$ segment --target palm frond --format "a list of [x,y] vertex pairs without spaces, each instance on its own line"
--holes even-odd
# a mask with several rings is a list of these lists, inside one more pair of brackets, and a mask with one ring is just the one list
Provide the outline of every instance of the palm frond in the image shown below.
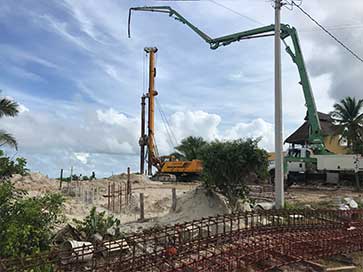
[[0,118],[4,116],[8,116],[12,117],[16,116],[19,112],[19,106],[16,102],[6,98],[2,98],[0,101]]
[[18,149],[18,145],[16,139],[10,134],[4,131],[0,130],[0,146],[2,146],[6,145],[13,148]]

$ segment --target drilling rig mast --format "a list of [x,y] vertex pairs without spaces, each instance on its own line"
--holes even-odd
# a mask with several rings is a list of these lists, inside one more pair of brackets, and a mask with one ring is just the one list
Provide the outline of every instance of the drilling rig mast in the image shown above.
[[155,96],[158,94],[155,89],[155,78],[156,74],[155,61],[155,55],[158,50],[156,47],[145,47],[145,51],[149,56],[149,87],[147,96],[148,98],[148,171],[148,175],[152,175],[152,171],[153,163],[157,157],[155,147],[154,123],[155,103]]
[[[145,147],[147,145],[148,155],[147,164],[148,162],[147,174],[154,177],[153,179],[161,181],[189,181],[198,178],[202,170],[202,163],[200,160],[184,161],[179,161],[173,156],[159,156],[155,142],[155,124],[154,120],[155,116],[155,96],[159,95],[155,88],[155,82],[156,72],[155,63],[156,58],[155,53],[159,50],[155,47],[147,47],[143,50],[149,55],[149,83],[148,94],[141,96],[141,136],[139,141],[140,147],[140,173],[144,173]],[[145,113],[146,99],[148,99],[148,134],[145,136]],[[158,171],[153,175],[152,170],[154,166]]]

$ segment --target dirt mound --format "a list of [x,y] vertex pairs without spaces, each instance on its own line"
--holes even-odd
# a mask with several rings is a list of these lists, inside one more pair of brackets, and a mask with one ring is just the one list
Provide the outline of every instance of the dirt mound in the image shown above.
[[177,207],[175,212],[171,212],[165,216],[161,217],[158,221],[161,223],[169,223],[167,224],[180,223],[186,221],[190,221],[204,217],[215,216],[215,215],[229,213],[230,211],[227,205],[225,198],[221,195],[212,191],[208,190],[201,186],[197,188],[186,193],[177,199]]
[[49,179],[48,177],[38,173],[36,173],[32,172],[24,176],[18,175],[13,175],[13,176],[10,180],[14,183],[15,187],[19,189],[25,190],[32,196],[56,191],[58,189],[59,183],[57,180],[53,179]]
[[[131,174],[130,176],[130,180],[132,184],[145,184],[150,182],[149,178],[147,176],[139,174]],[[121,173],[123,174],[116,175],[110,176],[112,177],[107,178],[107,180],[112,181],[118,182],[119,181],[126,182],[127,180],[127,174],[125,173]]]

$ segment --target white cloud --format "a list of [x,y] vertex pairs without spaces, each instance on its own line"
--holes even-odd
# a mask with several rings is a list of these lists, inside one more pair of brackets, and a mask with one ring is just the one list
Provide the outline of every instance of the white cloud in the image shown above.
[[171,115],[171,124],[172,124],[170,128],[175,136],[176,140],[170,139],[169,141],[166,129],[159,124],[156,133],[156,140],[159,147],[159,151],[164,154],[172,153],[172,146],[169,142],[177,141],[177,145],[184,138],[190,136],[199,136],[209,141],[218,139],[223,140],[232,140],[242,138],[261,138],[259,146],[270,151],[274,151],[274,131],[273,124],[267,122],[261,118],[256,119],[246,123],[240,122],[227,129],[222,129],[221,126],[224,120],[218,114],[212,114],[202,111],[188,111],[186,112],[177,112]]
[[35,111],[25,112],[11,120],[4,120],[3,128],[17,136],[20,148],[24,148],[28,150],[41,151],[46,153],[48,149],[60,149],[71,150],[76,153],[94,153],[117,154],[135,154],[137,149],[138,129],[136,119],[128,118],[112,109],[105,111],[94,111],[85,107],[77,108],[72,108],[70,104],[66,106],[58,107],[59,113],[53,114]]
[[248,123],[239,123],[235,125],[229,129],[223,134],[223,138],[227,139],[250,138],[257,138],[261,137],[260,147],[267,149],[269,151],[274,151],[274,129],[273,124],[267,122],[260,118],[257,119],[252,121]]
[[52,62],[33,54],[29,52],[27,52],[16,47],[7,45],[5,44],[0,44],[0,50],[4,53],[3,57],[11,60],[17,63],[17,64],[22,63],[28,63],[28,62],[32,63],[36,63],[48,68],[58,68],[58,66]]
[[[125,168],[129,165],[136,165],[139,149],[138,143],[139,133],[139,119],[128,116],[112,108],[105,110],[95,110],[79,105],[70,104],[61,106],[57,110],[63,114],[45,114],[44,112],[30,111],[25,110],[21,115],[11,120],[4,119],[2,127],[17,137],[21,154],[25,153],[33,170],[40,168],[43,172],[53,174],[58,172],[60,168],[64,168],[77,165],[79,171],[86,172],[96,168],[100,173],[108,173],[108,169],[102,168],[107,165],[113,169],[118,167]],[[239,123],[225,131],[221,130],[222,119],[219,115],[201,111],[185,111],[172,114],[170,120],[171,128],[176,138],[173,144],[179,144],[182,139],[189,136],[200,136],[210,141],[217,139],[232,139],[263,136],[261,147],[272,149],[272,125],[260,119],[247,123]],[[170,153],[174,149],[168,144],[168,134],[161,120],[156,120],[156,140],[161,155]],[[50,156],[59,157],[51,163]],[[120,156],[119,162],[115,161],[115,155]],[[101,155],[103,161],[100,165],[98,160]]]
[[41,27],[49,26],[52,31],[57,34],[63,37],[70,42],[78,46],[82,49],[89,51],[90,51],[90,49],[81,38],[77,36],[72,34],[68,29],[68,24],[65,22],[61,22],[49,15],[44,15],[44,14],[38,16],[39,23]]
[[101,122],[111,125],[117,125],[125,128],[134,129],[138,126],[138,120],[129,118],[124,114],[119,112],[112,108],[111,108],[107,110],[98,110],[96,111],[98,120]]
[[89,153],[85,153],[82,152],[78,153],[74,153],[75,157],[84,164],[87,164],[88,160],[88,159],[90,155]]
[[218,126],[221,122],[221,117],[216,114],[212,114],[202,111],[188,111],[186,112],[177,112],[171,115],[171,119],[172,127],[176,132],[178,139],[184,138],[190,135],[200,136],[208,140],[214,139],[218,137]]
[[20,115],[22,113],[29,112],[29,110],[25,105],[21,104],[20,103],[18,108]]

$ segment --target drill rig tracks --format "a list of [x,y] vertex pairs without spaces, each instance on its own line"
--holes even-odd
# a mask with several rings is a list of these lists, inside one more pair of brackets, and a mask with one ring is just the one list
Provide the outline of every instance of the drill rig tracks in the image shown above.
[[164,271],[168,272],[177,271],[183,272],[206,271],[244,271],[248,268],[257,271],[266,271],[293,263],[360,251],[363,249],[363,210],[340,211],[322,210],[317,211],[305,210],[283,210],[279,211],[265,211],[254,213],[236,213],[206,218],[172,226],[153,228],[141,233],[131,234],[120,240],[105,242],[101,244],[76,248],[71,251],[53,251],[52,253],[33,256],[29,258],[17,258],[0,261],[0,271],[30,271],[45,264],[49,264],[53,266],[54,271],[118,271],[122,272],[133,271]]

